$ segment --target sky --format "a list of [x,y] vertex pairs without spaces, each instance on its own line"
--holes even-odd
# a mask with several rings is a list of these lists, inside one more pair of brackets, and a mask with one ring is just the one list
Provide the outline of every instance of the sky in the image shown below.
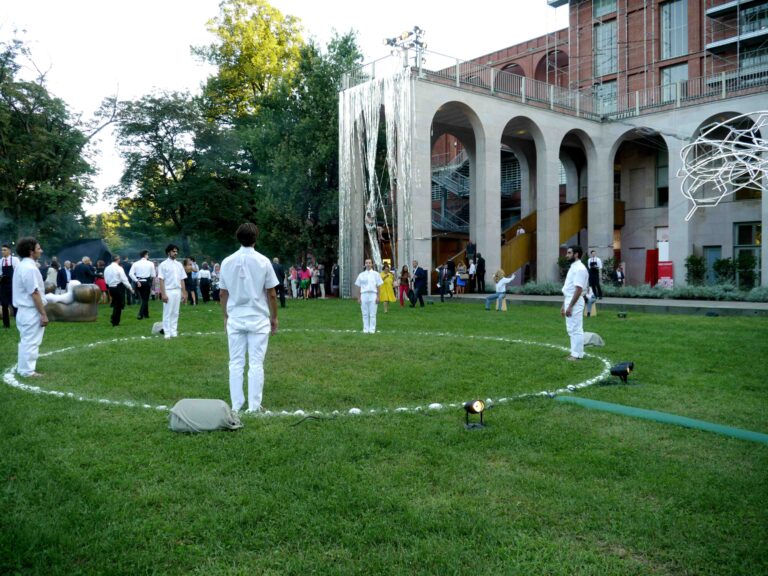
[[[206,22],[219,13],[219,0],[24,0],[1,0],[0,5],[0,39],[7,40],[15,33],[29,45],[36,68],[46,72],[47,88],[67,103],[73,111],[89,119],[104,98],[116,94],[121,100],[137,99],[156,90],[169,90],[199,92],[201,84],[214,70],[191,56],[190,47],[208,44],[215,39],[206,31]],[[357,0],[271,0],[271,4],[282,12],[300,18],[307,38],[313,37],[323,48],[335,32],[356,31],[366,62],[390,54],[382,40],[418,26],[426,31],[428,50],[465,60],[489,53],[567,26],[568,6],[555,9],[548,6],[546,0],[475,0],[470,3],[464,1],[398,0],[376,3]],[[100,191],[118,182],[123,167],[110,130],[100,134],[95,162],[99,171],[93,182]],[[85,208],[89,214],[110,210],[109,203],[100,201]]]

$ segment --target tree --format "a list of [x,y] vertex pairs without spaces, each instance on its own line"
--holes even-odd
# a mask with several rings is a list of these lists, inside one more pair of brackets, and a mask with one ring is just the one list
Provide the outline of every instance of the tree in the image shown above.
[[1,45],[0,62],[0,209],[8,220],[4,228],[7,235],[38,234],[45,220],[55,215],[79,212],[81,202],[90,193],[88,176],[92,171],[82,152],[88,138],[76,128],[65,103],[49,94],[41,77],[37,82],[21,81],[16,78],[20,68],[18,59],[28,54],[20,40]]
[[145,96],[136,102],[121,102],[116,135],[127,165],[119,186],[110,190],[112,196],[131,200],[130,207],[135,215],[140,215],[156,226],[168,226],[180,240],[184,252],[190,254],[193,236],[204,242],[222,235],[222,230],[230,231],[241,218],[255,218],[254,196],[247,164],[243,160],[240,146],[232,130],[218,127],[204,119],[199,100],[181,92]]
[[303,44],[299,20],[292,16],[285,16],[264,0],[225,0],[221,5],[220,15],[208,22],[208,30],[217,36],[219,41],[208,46],[194,48],[192,52],[218,68],[217,74],[209,79],[205,90],[210,114],[215,117],[238,117],[254,113],[258,110],[261,98],[270,94],[282,83],[289,82],[298,68],[300,48]]

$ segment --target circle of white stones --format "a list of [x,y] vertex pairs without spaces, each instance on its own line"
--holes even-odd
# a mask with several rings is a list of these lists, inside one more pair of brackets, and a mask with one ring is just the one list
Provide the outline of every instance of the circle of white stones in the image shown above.
[[[355,415],[397,413],[415,413],[438,410],[461,408],[464,403],[444,403],[434,402],[425,405],[365,409],[354,407],[325,412],[301,409],[276,411],[265,411],[253,415],[257,417],[294,416],[334,416],[346,414]],[[19,382],[15,374],[16,364],[4,370],[3,381],[9,386],[26,392],[110,405],[165,411],[171,409],[165,405],[154,405],[132,401],[90,397],[71,392],[44,389],[40,387]],[[593,353],[584,356],[597,359],[603,367],[602,371],[596,376],[575,384],[570,384],[562,388],[519,394],[514,396],[485,399],[486,405],[504,404],[511,401],[539,396],[552,397],[558,394],[564,394],[588,387],[609,377],[611,364],[609,360]],[[570,353],[569,348],[552,344],[520,339],[491,336],[461,334],[464,339],[536,346]],[[71,346],[43,353],[39,357],[46,357],[75,350],[92,348],[103,345],[146,340],[158,340],[157,336],[135,336],[137,337],[116,338],[94,342],[80,346]],[[282,329],[281,332],[305,332],[310,333],[321,332],[337,334],[361,334],[355,330],[323,329]],[[415,336],[435,338],[456,338],[458,334],[446,332],[416,332]],[[219,336],[225,333],[215,332],[196,332],[180,334],[182,337]]]

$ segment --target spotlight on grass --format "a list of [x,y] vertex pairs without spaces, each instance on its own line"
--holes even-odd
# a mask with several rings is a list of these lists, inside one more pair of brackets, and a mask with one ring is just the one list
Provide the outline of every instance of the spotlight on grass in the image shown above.
[[611,375],[619,377],[623,383],[627,383],[627,379],[629,375],[634,369],[634,362],[629,361],[620,363],[612,367],[610,371]]
[[[483,415],[486,407],[484,402],[480,399],[471,401],[465,403],[463,407],[466,413],[466,417],[465,428],[467,429],[484,428]],[[469,418],[470,414],[479,414],[480,419],[479,423],[470,423]]]

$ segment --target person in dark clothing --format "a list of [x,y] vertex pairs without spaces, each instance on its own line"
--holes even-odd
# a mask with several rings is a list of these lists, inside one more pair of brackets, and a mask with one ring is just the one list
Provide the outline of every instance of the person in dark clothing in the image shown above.
[[77,280],[82,284],[95,284],[96,272],[93,266],[90,258],[86,256],[82,260],[81,262],[76,265],[72,275],[72,279]]
[[479,252],[477,255],[476,274],[477,288],[477,292],[481,293],[485,293],[485,272],[486,274],[485,260]]
[[278,285],[276,287],[277,294],[279,298],[281,308],[286,308],[285,289],[285,272],[283,267],[280,263],[278,258],[274,257],[272,261],[272,266],[278,281]]
[[415,259],[412,264],[413,270],[413,282],[414,298],[411,304],[411,307],[415,307],[416,300],[420,302],[420,307],[424,307],[423,293],[426,293],[428,275],[426,270],[418,265],[418,263]]

